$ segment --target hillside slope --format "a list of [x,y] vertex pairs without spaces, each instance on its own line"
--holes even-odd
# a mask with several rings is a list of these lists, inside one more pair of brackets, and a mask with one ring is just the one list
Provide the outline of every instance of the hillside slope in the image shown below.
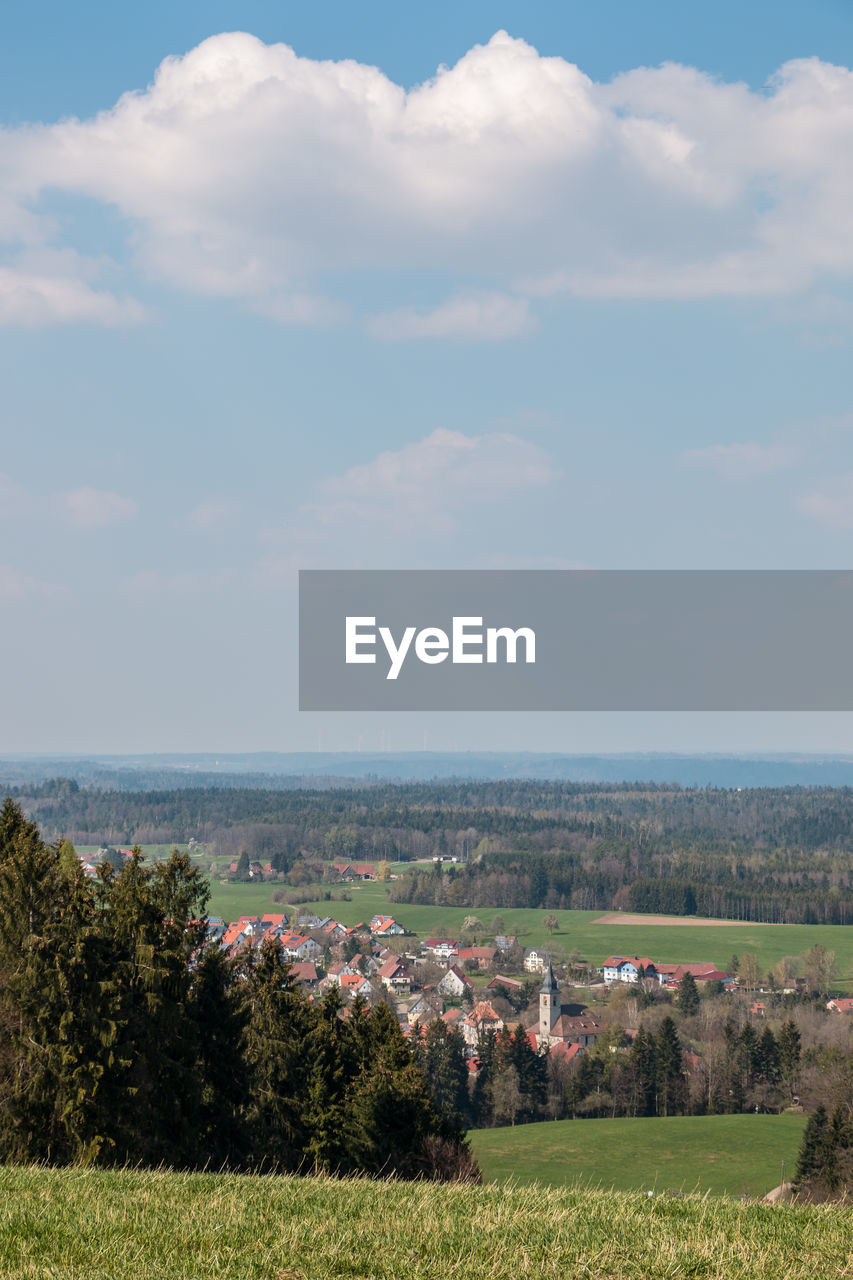
[[588,1186],[625,1191],[679,1191],[759,1198],[782,1180],[783,1163],[786,1178],[793,1175],[806,1118],[800,1114],[768,1115],[736,1114],[729,1115],[569,1120],[476,1130],[469,1134],[474,1153],[488,1182],[534,1182],[559,1187],[582,1182]]
[[5,1278],[61,1277],[65,1280],[205,1280],[217,1276],[233,1280],[449,1280],[522,1280],[526,1277],[582,1276],[599,1280],[643,1280],[679,1276],[724,1280],[826,1280],[853,1275],[853,1215],[848,1210],[764,1205],[734,1201],[505,1186],[470,1187],[304,1178],[247,1178],[228,1175],[84,1171],[0,1168],[0,1274]]

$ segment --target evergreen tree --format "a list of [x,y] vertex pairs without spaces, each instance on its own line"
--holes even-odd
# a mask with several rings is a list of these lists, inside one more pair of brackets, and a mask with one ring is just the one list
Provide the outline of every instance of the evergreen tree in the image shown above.
[[630,1088],[632,1100],[632,1115],[651,1116],[655,1114],[656,1106],[657,1082],[656,1048],[655,1041],[644,1026],[640,1026],[632,1046],[628,1059],[628,1066],[630,1074]]
[[778,1050],[779,1072],[782,1083],[790,1096],[794,1095],[799,1074],[801,1054],[801,1040],[800,1033],[795,1023],[789,1019],[781,1027],[778,1039]]
[[[306,1146],[307,1170],[314,1168],[333,1173],[343,1173],[358,1167],[354,1159],[351,1126],[346,1106],[346,1092],[357,1070],[360,1031],[354,1033],[346,1027],[340,1015],[343,1007],[342,997],[338,987],[332,987],[314,1009],[313,1024],[305,1041],[303,1053],[309,1066],[304,1115],[307,1138]],[[363,1012],[354,1013],[356,1006],[354,1001],[348,1022],[352,1023],[354,1017],[366,1018]]]
[[376,1174],[395,1174],[405,1177],[415,1176],[422,1167],[427,1139],[433,1135],[447,1137],[432,1103],[426,1083],[403,1036],[397,1018],[385,1004],[375,1007],[369,1017],[372,1046],[372,1062],[355,1078],[348,1102],[352,1139],[350,1155],[359,1169]]
[[700,995],[695,979],[689,971],[684,974],[679,983],[676,999],[676,1004],[681,1014],[687,1017],[695,1015],[698,1011],[700,1006]]
[[779,1048],[775,1037],[770,1027],[766,1025],[758,1042],[756,1058],[756,1069],[758,1076],[768,1084],[776,1084],[779,1078]]
[[447,1027],[445,1023],[438,1019],[430,1024],[418,1046],[418,1057],[436,1109],[453,1128],[464,1129],[469,1126],[471,1119],[471,1104],[468,1087],[469,1072],[464,1054],[464,1042],[459,1031]]
[[244,1058],[246,1067],[245,1092],[245,1118],[248,1140],[255,1161],[281,1171],[298,1169],[303,1160],[308,1138],[304,1115],[304,1106],[308,1081],[308,1064],[302,1050],[312,1021],[304,998],[295,986],[278,940],[262,942],[257,954],[251,955],[242,967],[245,1008]]
[[202,1029],[192,1022],[190,992],[193,960],[204,936],[207,886],[186,855],[176,854],[152,871],[145,868],[141,851],[137,846],[125,868],[117,876],[107,867],[101,867],[102,925],[113,949],[114,980],[119,994],[119,1034],[116,1054],[125,1067],[116,1081],[114,1104],[115,1132],[118,1158],[179,1166],[194,1163],[197,1157],[197,1126],[200,1096],[195,1066]]
[[655,1041],[655,1055],[658,1113],[664,1115],[677,1114],[683,1109],[685,1093],[684,1079],[682,1073],[682,1049],[675,1024],[672,1018],[668,1016],[663,1019]]
[[808,1119],[799,1151],[797,1167],[795,1175],[795,1187],[800,1188],[820,1178],[825,1164],[829,1123],[826,1109],[821,1103]]
[[61,1129],[56,1113],[57,1085],[55,1061],[51,1061],[50,1045],[55,1029],[46,1025],[45,1004],[56,1000],[56,971],[51,959],[50,941],[63,916],[63,882],[58,869],[56,851],[45,847],[34,824],[26,819],[20,807],[8,798],[0,811],[0,1025],[8,1037],[0,1055],[0,1149],[6,1159],[49,1159],[56,1150]]
[[251,1124],[247,1117],[250,1073],[247,1069],[248,1047],[245,1042],[247,1020],[250,1012],[240,963],[231,959],[214,944],[204,948],[199,956],[190,991],[189,1014],[198,1029],[196,1067],[199,1091],[196,1125],[199,1154],[204,1153],[204,1162],[214,1168],[240,1168],[246,1164],[251,1153]]

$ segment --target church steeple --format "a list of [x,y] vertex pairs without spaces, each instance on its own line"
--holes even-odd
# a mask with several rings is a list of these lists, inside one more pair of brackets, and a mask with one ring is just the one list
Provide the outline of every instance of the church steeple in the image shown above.
[[547,1042],[561,1013],[559,998],[559,988],[554,975],[550,959],[543,973],[543,982],[540,992],[539,1000],[540,1006],[539,1031],[540,1040]]
[[540,994],[553,994],[558,993],[559,988],[554,975],[552,965],[549,958],[547,965],[543,971],[543,983]]

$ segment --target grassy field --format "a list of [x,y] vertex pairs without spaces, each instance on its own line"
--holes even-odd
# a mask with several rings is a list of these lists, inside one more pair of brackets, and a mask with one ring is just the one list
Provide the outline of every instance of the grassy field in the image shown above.
[[571,1120],[476,1131],[471,1134],[472,1146],[488,1181],[538,1182],[552,1186],[566,1186],[579,1182],[604,1189],[709,1192],[714,1195],[762,1195],[782,1181],[781,1168],[784,1160],[787,1178],[793,1174],[805,1121],[803,1115],[787,1114],[779,1116],[765,1115]]
[[[648,956],[664,963],[707,960],[725,968],[733,953],[756,952],[760,967],[765,970],[785,956],[802,954],[818,943],[836,952],[842,977],[848,976],[853,966],[853,926],[785,925],[747,925],[743,926],[600,924],[594,922],[605,913],[598,911],[557,911],[559,926],[552,938],[543,926],[544,911],[507,908],[500,911],[485,909],[476,912],[487,930],[495,914],[501,914],[507,933],[516,934],[524,946],[550,945],[567,955],[574,950],[596,965],[613,952]],[[388,906],[388,887],[375,881],[347,886],[352,901],[319,901],[306,904],[306,909],[334,916],[347,925],[369,919],[375,912],[388,911],[418,937],[443,936],[458,937],[465,916],[473,913],[467,908],[403,905]],[[271,897],[277,885],[225,884],[213,883],[210,912],[232,920],[244,914],[275,910]],[[334,894],[339,897],[342,888],[334,887]]]
[[243,1178],[215,1174],[121,1173],[0,1168],[0,1275],[8,1280],[198,1280],[529,1280],[541,1277],[585,1277],[589,1280],[661,1280],[687,1276],[707,1280],[831,1280],[853,1276],[853,1213],[848,1209],[758,1205],[726,1199],[647,1197],[643,1194],[513,1186],[468,1187],[302,1178]]

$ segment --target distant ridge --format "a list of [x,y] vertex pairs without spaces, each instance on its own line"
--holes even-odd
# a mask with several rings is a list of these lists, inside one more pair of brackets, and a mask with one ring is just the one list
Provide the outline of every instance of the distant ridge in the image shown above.
[[829,755],[747,755],[650,753],[581,755],[549,753],[457,752],[348,753],[344,752],[257,753],[175,753],[124,755],[0,757],[0,784],[18,786],[53,777],[71,778],[81,785],[135,789],[228,786],[290,788],[301,786],[346,786],[356,781],[493,780],[511,778],[599,783],[642,782],[698,787],[735,788],[802,786],[853,786],[853,758]]

